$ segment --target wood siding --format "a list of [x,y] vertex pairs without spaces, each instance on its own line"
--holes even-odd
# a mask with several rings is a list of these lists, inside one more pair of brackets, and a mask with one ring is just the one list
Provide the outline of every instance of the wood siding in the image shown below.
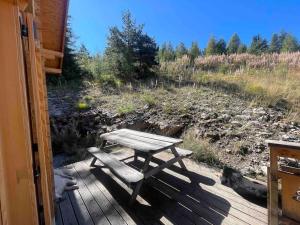
[[21,34],[19,20],[19,9],[17,5],[7,1],[0,0],[0,65],[1,71],[0,82],[1,86],[0,91],[0,175],[1,179],[0,186],[0,193],[1,215],[3,224],[18,225],[28,224],[33,225],[38,224],[37,208],[32,163],[32,154],[30,132],[29,114],[27,102],[27,92],[25,83],[24,62],[21,39]]

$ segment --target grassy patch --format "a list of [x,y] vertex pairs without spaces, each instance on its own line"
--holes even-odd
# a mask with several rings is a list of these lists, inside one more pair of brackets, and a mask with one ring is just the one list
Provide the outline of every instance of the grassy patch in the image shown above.
[[174,105],[170,102],[164,102],[162,106],[162,109],[165,114],[172,114],[174,111]]
[[117,110],[120,115],[123,115],[134,112],[135,111],[135,107],[133,103],[125,103],[127,104],[120,105]]
[[207,140],[200,139],[196,136],[195,131],[191,130],[187,132],[186,132],[184,136],[182,147],[186,149],[192,150],[194,153],[193,158],[198,161],[201,162],[207,163],[208,165],[215,166],[221,166],[221,161],[220,163],[219,158],[215,150]]
[[142,101],[149,105],[150,106],[155,106],[157,104],[157,100],[155,96],[149,93],[145,93],[142,95],[141,96]]

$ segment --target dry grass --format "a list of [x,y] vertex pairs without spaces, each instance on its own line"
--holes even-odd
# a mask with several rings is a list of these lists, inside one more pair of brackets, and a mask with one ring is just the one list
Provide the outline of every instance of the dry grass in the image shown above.
[[273,71],[261,70],[249,70],[239,74],[219,74],[201,75],[197,78],[200,82],[222,88],[234,93],[250,97],[257,103],[281,107],[289,109],[291,119],[300,120],[300,72],[289,70],[283,67]]
[[183,148],[191,150],[195,153],[194,154],[193,156],[196,161],[207,163],[208,165],[215,166],[221,166],[221,163],[217,154],[217,152],[207,140],[198,138],[195,131],[191,129],[186,132],[183,136],[184,136],[183,142],[181,146]]
[[218,55],[206,57],[197,57],[193,65],[187,56],[172,62],[164,62],[160,64],[160,74],[178,81],[197,82],[217,88],[225,90],[227,92],[236,94],[242,97],[249,97],[254,103],[275,106],[286,109],[290,111],[289,119],[300,121],[300,51],[295,53],[265,54],[259,56],[248,54]]

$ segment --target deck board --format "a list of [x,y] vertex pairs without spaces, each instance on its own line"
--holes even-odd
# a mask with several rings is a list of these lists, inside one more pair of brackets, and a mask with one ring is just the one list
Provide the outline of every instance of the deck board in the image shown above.
[[68,194],[75,213],[75,215],[79,224],[80,225],[92,225],[94,224],[92,219],[79,192],[78,190],[74,190],[76,191],[68,192]]
[[[127,204],[130,198],[131,190],[107,169],[103,168],[90,168],[89,165],[91,159],[70,165],[79,185],[78,190],[68,192],[66,200],[61,202],[57,208],[56,219],[59,224],[86,224],[137,225],[185,224],[183,225],[204,224],[267,224],[267,208],[257,205],[240,196],[231,189],[220,184],[218,177],[205,167],[194,163],[187,158],[185,162],[190,172],[181,171],[180,168],[175,166],[165,170],[151,178],[143,186],[135,204],[131,207]],[[123,154],[117,153],[116,156],[120,159],[126,159],[124,162],[133,167],[139,167],[139,162],[133,162],[133,158],[128,157],[132,153],[129,151]],[[171,154],[164,153],[161,158],[172,157]]]

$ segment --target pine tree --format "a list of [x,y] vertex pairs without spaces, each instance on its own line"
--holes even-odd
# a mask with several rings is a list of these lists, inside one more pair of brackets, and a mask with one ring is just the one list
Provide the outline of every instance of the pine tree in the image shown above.
[[279,45],[280,53],[283,45],[284,40],[288,34],[288,33],[283,30],[283,32],[282,30],[278,36],[279,41]]
[[215,55],[217,53],[216,50],[216,39],[212,36],[209,40],[207,46],[205,50],[205,54],[206,56]]
[[248,50],[250,54],[253,54],[260,55],[260,54],[268,52],[268,44],[267,40],[262,38],[260,35],[257,35],[253,37],[250,47]]
[[288,34],[284,39],[282,45],[281,52],[294,52],[299,50],[299,47],[297,39],[290,34]]
[[159,49],[158,54],[158,56],[159,62],[163,62],[166,61],[165,58],[165,54],[167,50],[167,46],[166,42],[164,42]]
[[231,37],[227,47],[227,53],[230,54],[234,54],[238,52],[238,49],[241,43],[239,36],[235,33],[234,33],[232,37]]
[[67,23],[65,39],[64,46],[64,55],[62,69],[62,74],[61,79],[68,81],[73,80],[79,80],[83,78],[82,75],[83,75],[79,65],[76,59],[75,44],[74,36],[70,23],[70,17],[68,17],[68,21]]
[[278,34],[273,34],[271,40],[269,50],[269,52],[274,53],[279,53],[281,49],[282,45],[280,42],[280,38],[279,38]]
[[194,59],[196,59],[200,54],[200,50],[198,46],[198,43],[196,42],[192,42],[192,43],[189,53],[190,56],[193,63]]
[[247,51],[247,46],[244,44],[240,44],[240,45],[237,51],[238,54],[246,53]]
[[149,71],[151,67],[158,64],[156,61],[156,56],[158,49],[154,39],[150,37],[146,34],[140,34],[136,41],[137,47],[134,52],[136,57],[136,62],[138,62],[137,69],[139,74],[142,74],[137,77],[137,78],[141,78],[149,73],[151,71]]
[[173,61],[175,60],[176,56],[174,49],[171,43],[172,42],[169,42],[166,47],[165,58],[166,61]]
[[184,43],[181,42],[176,48],[176,58],[182,58],[183,56],[188,54],[188,51],[184,44]]
[[162,62],[167,61],[171,61],[175,60],[175,54],[172,44],[170,42],[168,42],[163,43],[159,50],[158,55],[159,61]]
[[226,43],[224,39],[220,39],[216,44],[216,54],[223,55],[221,54],[226,54]]
[[90,54],[88,50],[84,44],[81,44],[81,45],[76,55],[76,58],[79,64],[82,69],[89,70],[89,67],[88,69],[91,59],[91,58]]
[[156,57],[158,50],[157,46],[153,38],[149,37],[148,35],[143,32],[143,25],[137,25],[135,21],[133,20],[130,12],[125,12],[122,19],[123,23],[122,30],[120,30],[116,27],[110,28],[110,33],[108,39],[107,47],[105,51],[105,58],[108,63],[109,69],[113,75],[126,80],[139,79],[144,77],[151,72],[152,67],[157,64]]

